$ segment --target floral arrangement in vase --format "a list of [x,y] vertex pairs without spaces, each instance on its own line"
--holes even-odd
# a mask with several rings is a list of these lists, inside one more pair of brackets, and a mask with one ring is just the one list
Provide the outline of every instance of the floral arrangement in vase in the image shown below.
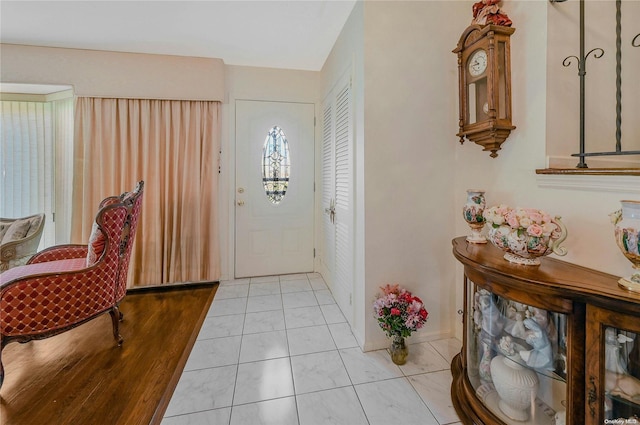
[[539,257],[554,253],[558,255],[566,255],[567,250],[559,245],[567,238],[567,230],[558,217],[553,218],[543,210],[528,208],[512,208],[502,204],[484,210],[483,214],[486,222],[489,226],[489,240],[497,247],[505,251],[505,259],[511,262],[527,265],[540,265]]
[[403,338],[410,336],[412,332],[422,328],[426,322],[428,317],[428,313],[422,301],[419,297],[413,296],[411,292],[399,286],[398,284],[392,285],[388,284],[380,288],[383,294],[379,294],[373,306],[375,316],[379,325],[388,336],[392,338],[392,343],[390,351],[392,360],[397,364],[405,364],[408,352]]

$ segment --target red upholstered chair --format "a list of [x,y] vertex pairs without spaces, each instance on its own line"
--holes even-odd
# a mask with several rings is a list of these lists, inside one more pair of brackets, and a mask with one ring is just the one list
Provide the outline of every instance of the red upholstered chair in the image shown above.
[[119,322],[124,318],[118,307],[126,292],[127,275],[132,247],[135,236],[142,202],[144,183],[139,181],[134,191],[103,199],[99,208],[88,245],[60,245],[43,250],[30,259],[26,265],[12,268],[0,274],[0,387],[4,376],[1,354],[7,344],[14,341],[22,343],[50,337],[71,329],[109,311],[112,319],[114,337],[119,345],[123,342],[119,329]]

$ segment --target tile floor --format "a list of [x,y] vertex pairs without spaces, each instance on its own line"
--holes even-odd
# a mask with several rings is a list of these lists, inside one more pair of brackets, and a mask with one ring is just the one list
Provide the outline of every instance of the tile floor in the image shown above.
[[386,350],[363,353],[320,274],[299,274],[236,280],[221,283],[164,417],[161,425],[326,425],[368,425],[398,423],[427,425],[460,424],[452,405],[450,395],[451,374],[449,368],[451,359],[460,349],[461,341],[450,339],[410,345],[408,363],[400,367],[392,363]]

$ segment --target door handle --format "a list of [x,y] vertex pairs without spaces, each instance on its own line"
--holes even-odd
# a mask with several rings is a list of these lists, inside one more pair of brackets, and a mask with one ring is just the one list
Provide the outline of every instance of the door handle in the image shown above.
[[246,203],[244,201],[240,200],[238,202],[237,200],[237,204],[238,206],[242,206]]
[[325,213],[329,214],[330,220],[333,225],[335,222],[335,217],[336,213],[335,208],[335,202],[332,198],[330,201],[330,206],[327,208],[324,209]]

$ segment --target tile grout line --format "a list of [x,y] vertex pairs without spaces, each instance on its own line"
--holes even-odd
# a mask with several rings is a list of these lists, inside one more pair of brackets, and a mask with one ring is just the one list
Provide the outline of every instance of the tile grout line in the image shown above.
[[240,340],[240,345],[238,351],[236,365],[235,363],[236,369],[234,383],[233,394],[231,400],[230,410],[229,415],[229,421],[228,425],[230,425],[233,415],[233,409],[235,398],[235,393],[237,388],[240,362],[240,356],[242,351],[242,347],[244,338],[244,328],[246,321],[247,312],[249,296],[248,296],[250,288],[250,278],[249,280],[249,287],[247,291],[247,296],[245,302],[245,306],[243,318],[243,323],[241,331]]
[[[295,375],[294,375],[292,358],[291,354],[291,350],[289,342],[288,324],[287,323],[284,305],[284,298],[282,298],[282,306],[283,316],[285,331],[285,336],[287,343],[287,347],[290,370],[293,389],[293,397],[294,401],[296,418],[298,425],[300,425],[300,414],[298,406],[298,399],[297,395]],[[280,283],[280,291],[282,297],[282,286]]]

